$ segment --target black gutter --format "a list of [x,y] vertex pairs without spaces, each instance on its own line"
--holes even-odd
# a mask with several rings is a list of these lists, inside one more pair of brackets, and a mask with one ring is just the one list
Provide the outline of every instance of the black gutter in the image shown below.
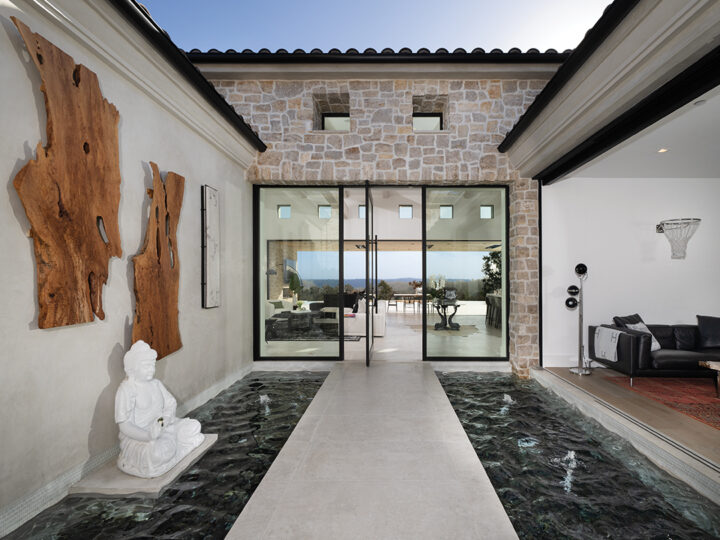
[[188,58],[172,41],[164,30],[156,24],[145,10],[139,6],[135,0],[107,0],[110,4],[114,6],[154,47],[195,89],[199,91],[220,115],[224,118],[251,144],[260,152],[264,152],[268,148],[265,144],[243,119],[215,89],[211,83],[206,79]]
[[720,47],[715,47],[712,51],[624,113],[585,140],[533,177],[546,185],[565,175],[604,153],[618,144],[647,128],[671,113],[702,95],[720,84]]
[[605,40],[634,8],[640,0],[616,0],[607,7],[598,21],[586,34],[584,38],[578,46],[569,56],[509,132],[498,147],[499,152],[507,152],[564,86],[578,71]]
[[532,64],[560,64],[570,57],[570,51],[562,52],[549,51],[544,53],[536,52],[487,52],[428,52],[362,52],[313,52],[297,51],[292,53],[281,50],[277,52],[238,52],[230,50],[226,52],[215,51],[201,52],[193,49],[186,56],[193,62],[199,64],[235,63],[260,64],[282,64],[299,63],[322,64],[334,63],[347,64],[368,63],[372,64],[383,63],[456,63],[515,64],[519,63]]

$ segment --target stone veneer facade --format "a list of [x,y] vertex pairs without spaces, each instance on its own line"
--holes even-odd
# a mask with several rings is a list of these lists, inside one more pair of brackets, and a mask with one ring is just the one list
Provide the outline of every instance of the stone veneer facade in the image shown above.
[[[539,362],[539,214],[537,181],[521,177],[497,149],[505,134],[545,85],[545,80],[510,79],[494,80],[431,80],[394,79],[384,80],[211,80],[217,89],[268,145],[267,152],[260,153],[248,172],[249,181],[261,184],[355,184],[368,180],[378,184],[479,185],[509,185],[509,256],[510,265],[509,356],[514,372],[523,378],[529,375],[528,369]],[[411,114],[417,112],[444,112],[443,131],[413,132]],[[319,131],[321,112],[348,112],[350,116],[350,131]]]

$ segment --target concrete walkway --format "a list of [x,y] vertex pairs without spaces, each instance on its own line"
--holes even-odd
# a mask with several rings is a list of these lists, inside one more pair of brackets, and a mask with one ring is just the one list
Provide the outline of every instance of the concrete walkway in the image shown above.
[[367,369],[363,364],[346,362],[336,364],[228,535],[230,539],[433,539],[518,538],[442,387],[428,363],[400,363],[376,364]]

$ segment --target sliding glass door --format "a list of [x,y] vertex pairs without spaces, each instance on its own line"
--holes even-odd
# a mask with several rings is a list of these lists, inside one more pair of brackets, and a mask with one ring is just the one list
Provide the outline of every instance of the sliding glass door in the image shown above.
[[[367,185],[355,188],[333,187],[255,187],[254,217],[255,223],[254,352],[255,359],[290,359],[363,360],[369,366],[376,352],[379,360],[411,359],[440,360],[506,360],[508,353],[507,310],[507,187],[433,187],[393,188]],[[394,250],[410,253],[422,251],[422,288],[406,262],[386,255]],[[379,245],[384,246],[385,259],[380,258]]]
[[463,359],[486,360],[507,360],[507,257],[506,188],[475,187],[439,188],[427,187],[425,193],[425,244],[424,255],[425,277],[425,357],[429,360],[452,360]]
[[342,215],[340,205],[340,188],[260,187],[256,194],[256,307],[255,357],[261,359],[295,359],[302,358],[339,359],[341,355],[342,324],[345,299],[341,294],[340,235]]

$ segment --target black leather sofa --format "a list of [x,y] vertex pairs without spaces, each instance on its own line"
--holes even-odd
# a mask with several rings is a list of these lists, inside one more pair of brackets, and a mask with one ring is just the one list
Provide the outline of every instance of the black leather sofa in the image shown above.
[[[652,334],[628,328],[624,325],[643,321],[638,315],[626,317],[614,317],[615,325],[602,325],[622,332],[618,339],[617,352],[617,362],[609,361],[598,357],[595,352],[595,330],[598,326],[589,326],[588,338],[589,356],[592,360],[629,376],[631,385],[634,377],[700,377],[713,379],[717,393],[718,387],[717,373],[713,370],[699,366],[700,360],[720,361],[720,346],[706,336],[701,336],[698,325],[646,325]],[[658,351],[651,351],[652,335],[656,338],[661,347]]]

